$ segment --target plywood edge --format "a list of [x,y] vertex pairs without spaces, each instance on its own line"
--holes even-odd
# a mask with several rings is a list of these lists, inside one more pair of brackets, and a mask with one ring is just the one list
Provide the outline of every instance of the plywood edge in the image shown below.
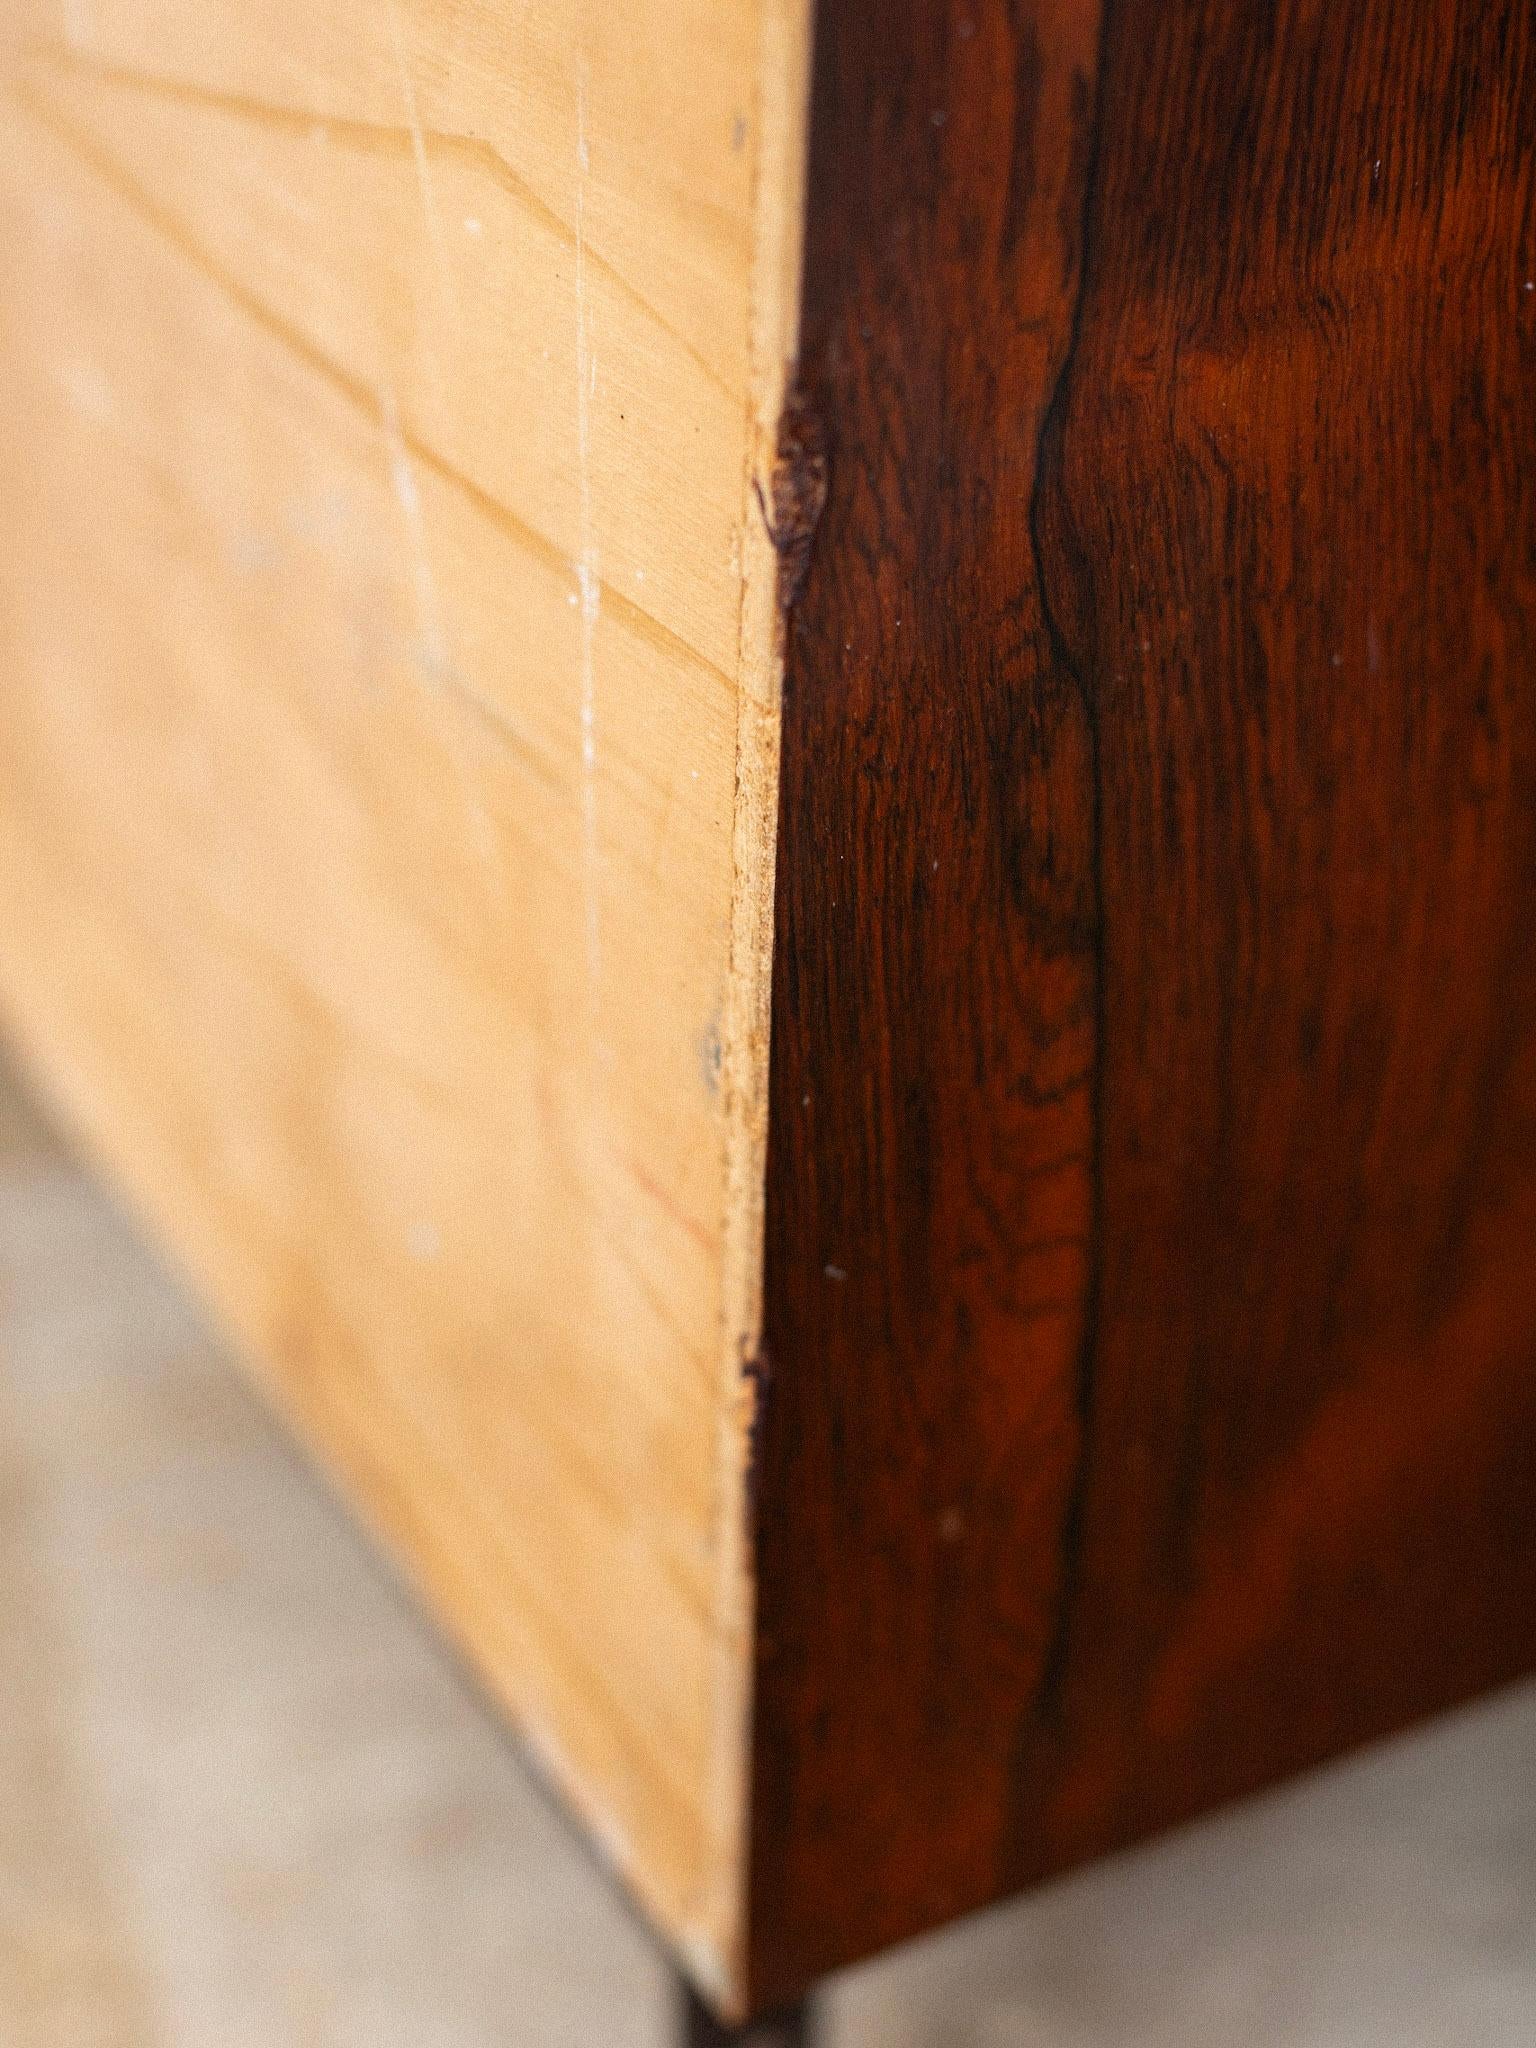
[[779,435],[798,343],[813,0],[764,0],[754,110],[754,239],[750,315],[750,407],[739,532],[741,589],[729,993],[722,1028],[721,1084],[727,1124],[717,1524],[717,1637],[710,1811],[716,1816],[721,1851],[715,1881],[685,1942],[686,1962],[702,1989],[727,2013],[740,2014],[746,2001],[749,1832],[752,1781],[750,1728],[755,1607],[749,1494],[759,1391],[756,1364],[761,1335],[769,1045],[783,656],[778,553],[766,518]]

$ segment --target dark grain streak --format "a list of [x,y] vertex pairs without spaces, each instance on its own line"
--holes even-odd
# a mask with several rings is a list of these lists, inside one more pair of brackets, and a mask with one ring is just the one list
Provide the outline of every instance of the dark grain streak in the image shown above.
[[[1039,1675],[1035,1711],[1040,1720],[1059,1726],[1072,1627],[1081,1582],[1084,1524],[1091,1478],[1102,1277],[1104,1078],[1104,922],[1101,726],[1095,683],[1072,648],[1053,589],[1046,535],[1048,493],[1062,490],[1062,443],[1066,399],[1080,344],[1087,279],[1094,263],[1091,230],[1102,128],[1096,99],[1083,113],[1090,141],[1083,169],[1081,216],[1077,226],[1079,274],[1066,350],[1041,421],[1029,515],[1041,615],[1057,666],[1070,678],[1080,697],[1087,740],[1091,900],[1093,904],[1091,980],[1095,1058],[1090,1078],[1088,1255],[1083,1295],[1082,1323],[1073,1382],[1078,1441],[1058,1538],[1059,1561],[1053,1619]],[[1103,0],[1096,76],[1101,76],[1112,0]],[[1072,560],[1069,573],[1081,586],[1088,570],[1081,558]],[[1091,593],[1077,599],[1079,616]]]

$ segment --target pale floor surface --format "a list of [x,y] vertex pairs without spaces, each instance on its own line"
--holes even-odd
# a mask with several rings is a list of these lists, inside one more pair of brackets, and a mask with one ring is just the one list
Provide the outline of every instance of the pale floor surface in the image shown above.
[[[236,1373],[227,1352],[117,1212],[28,1112],[0,1074],[0,2048],[660,2048],[667,2039],[667,1977],[658,1956],[544,1799],[482,1705]],[[1536,2041],[1536,1686],[845,1977],[828,2003],[827,2048],[1532,2048]]]

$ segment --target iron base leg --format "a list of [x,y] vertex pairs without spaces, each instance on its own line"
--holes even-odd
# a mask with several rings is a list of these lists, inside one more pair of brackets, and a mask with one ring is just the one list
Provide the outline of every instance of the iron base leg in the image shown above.
[[767,2016],[738,2029],[726,2027],[716,2020],[687,1984],[679,1983],[680,2020],[677,2037],[680,2048],[815,2048],[814,2028],[809,2000],[788,2011]]

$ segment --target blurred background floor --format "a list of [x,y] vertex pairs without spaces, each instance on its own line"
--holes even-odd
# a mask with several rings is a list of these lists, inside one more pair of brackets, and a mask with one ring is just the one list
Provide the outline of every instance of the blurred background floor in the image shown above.
[[[661,2048],[670,2041],[668,1976],[657,1953],[543,1798],[491,1716],[266,1412],[194,1305],[30,1107],[0,1060],[0,2045],[14,2048]],[[1536,1687],[1527,1687],[851,1974],[827,1998],[825,2048],[1532,2048],[1536,2040]]]

